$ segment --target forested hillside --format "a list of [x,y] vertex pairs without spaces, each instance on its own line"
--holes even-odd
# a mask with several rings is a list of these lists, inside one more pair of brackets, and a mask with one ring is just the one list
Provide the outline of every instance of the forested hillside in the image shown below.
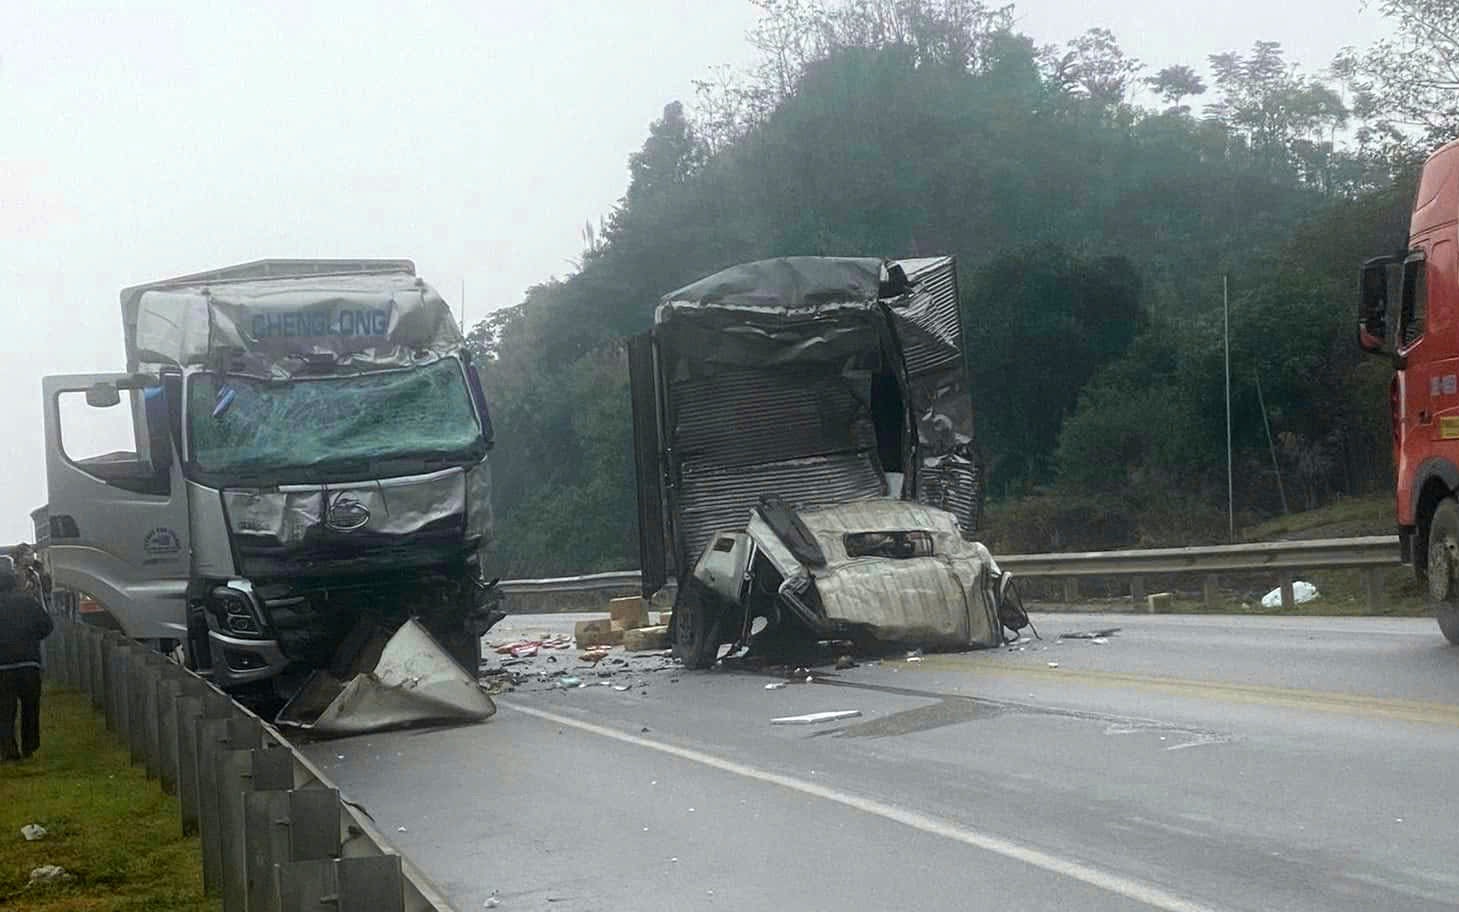
[[1399,249],[1421,153],[1459,132],[1459,0],[1386,0],[1379,5],[1395,29],[1393,39],[1302,67],[1256,33],[1247,49],[1212,48],[1209,73],[1130,58],[1110,32],[1096,28],[1062,46],[1041,46],[1013,29],[1013,11],[968,0],[761,0],[761,22],[750,36],[762,59],[751,73],[708,70],[696,98],[669,103],[630,162],[626,194],[598,226],[585,226],[582,258],[572,276],[542,284],[474,328],[500,442],[493,456],[502,574],[524,576],[635,567],[637,554],[624,337],[648,328],[659,295],[732,263],[777,255],[957,255],[960,266],[980,443],[990,466],[991,536],[1000,546],[1027,549],[1203,541],[1224,536],[1226,482],[1222,326],[1223,278],[1230,286],[1237,509],[1252,517],[1311,506],[1390,483],[1385,365],[1360,358],[1354,342],[1355,278],[1362,258]]

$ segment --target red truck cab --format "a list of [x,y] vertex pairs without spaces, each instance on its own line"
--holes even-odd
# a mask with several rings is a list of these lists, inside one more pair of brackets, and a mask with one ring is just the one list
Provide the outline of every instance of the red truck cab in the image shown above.
[[1360,286],[1359,344],[1365,351],[1391,358],[1396,371],[1390,388],[1390,407],[1397,482],[1395,506],[1404,561],[1411,562],[1420,581],[1425,583],[1442,631],[1451,643],[1459,644],[1459,450],[1459,251],[1459,141],[1441,147],[1425,162],[1412,213],[1407,246],[1401,254],[1375,258],[1363,264]]

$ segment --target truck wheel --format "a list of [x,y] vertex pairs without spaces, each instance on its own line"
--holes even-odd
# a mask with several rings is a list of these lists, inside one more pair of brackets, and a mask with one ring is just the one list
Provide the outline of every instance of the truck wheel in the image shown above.
[[1441,630],[1450,643],[1459,645],[1459,502],[1450,496],[1438,504],[1430,523],[1426,561],[1428,594]]
[[697,578],[691,577],[677,591],[671,619],[671,632],[672,653],[687,669],[700,669],[712,666],[718,657],[720,620],[722,615],[716,594],[708,590]]

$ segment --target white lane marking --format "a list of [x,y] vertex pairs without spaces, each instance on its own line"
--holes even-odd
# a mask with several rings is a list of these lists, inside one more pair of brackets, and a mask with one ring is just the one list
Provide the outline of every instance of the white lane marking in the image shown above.
[[676,757],[746,778],[779,786],[908,826],[928,834],[963,843],[1094,887],[1166,912],[1216,912],[1213,908],[1171,893],[1159,887],[1021,845],[1003,838],[973,830],[953,822],[797,778],[760,769],[700,751],[652,740],[605,726],[540,709],[502,702],[505,708],[579,730]]

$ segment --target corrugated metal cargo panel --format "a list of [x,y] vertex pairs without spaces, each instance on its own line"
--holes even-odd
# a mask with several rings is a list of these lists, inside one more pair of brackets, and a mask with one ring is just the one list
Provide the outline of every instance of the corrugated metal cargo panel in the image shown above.
[[964,532],[971,536],[980,527],[982,502],[981,489],[982,480],[977,465],[958,457],[949,456],[942,459],[937,465],[919,467],[917,482],[917,500],[921,503],[946,510],[954,514]]
[[715,531],[744,528],[751,510],[763,494],[776,494],[795,507],[813,508],[865,498],[885,496],[885,481],[872,453],[850,453],[840,455],[790,460],[770,464],[721,468],[684,466],[678,502],[681,518],[680,529],[689,563],[695,562]]
[[862,400],[858,399],[846,379],[826,371],[761,371],[743,370],[718,373],[708,378],[682,381],[674,385],[674,446],[681,460],[704,465],[729,466],[773,462],[800,457],[875,448],[875,433]]
[[909,277],[920,283],[920,288],[905,305],[889,308],[896,319],[908,372],[914,376],[958,363],[961,358],[961,329],[955,259],[940,258],[936,260],[906,261]]

